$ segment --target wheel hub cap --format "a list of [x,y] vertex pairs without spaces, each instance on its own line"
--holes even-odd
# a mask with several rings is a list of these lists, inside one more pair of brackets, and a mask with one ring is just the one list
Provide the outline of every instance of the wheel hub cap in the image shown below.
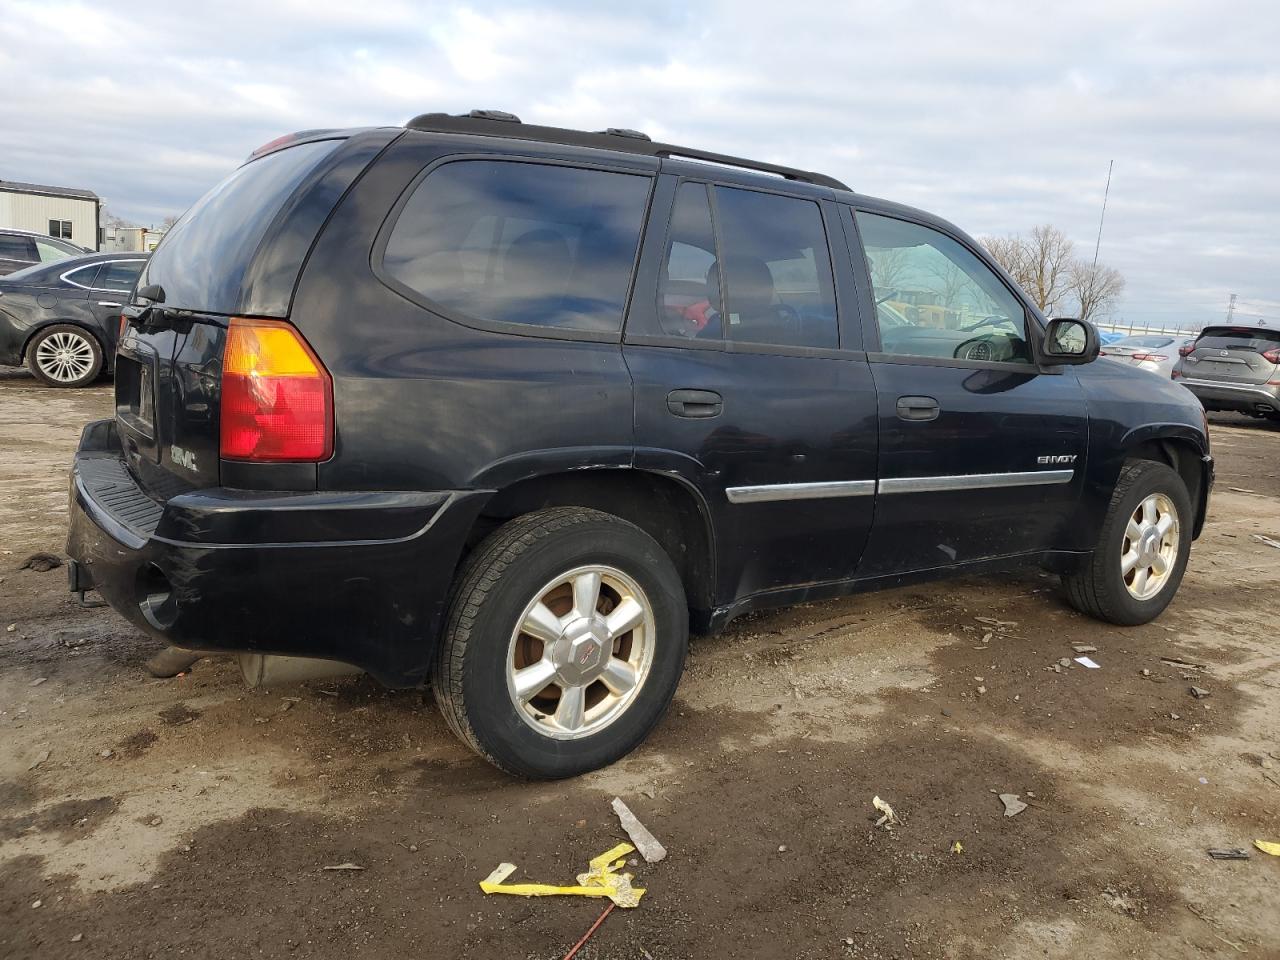
[[549,657],[556,670],[556,682],[568,686],[584,686],[600,678],[605,666],[605,659],[612,654],[612,646],[607,625],[602,617],[597,615],[573,621],[552,645],[549,651]]

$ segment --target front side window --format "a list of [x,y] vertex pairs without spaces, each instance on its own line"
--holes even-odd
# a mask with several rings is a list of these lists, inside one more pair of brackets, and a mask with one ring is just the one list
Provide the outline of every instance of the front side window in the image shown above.
[[51,219],[49,222],[49,234],[51,237],[64,239],[72,239],[72,221],[66,220],[55,220]]
[[469,318],[579,331],[619,332],[651,183],[648,176],[521,162],[477,160],[451,162],[433,171],[420,182],[400,214],[385,247],[383,266],[392,278],[436,304]]
[[716,203],[725,304],[725,338],[748,343],[834,348],[838,345],[836,310],[830,255],[820,208],[813,201],[728,187],[716,187]]
[[882,351],[889,354],[1031,364],[1032,357],[1026,338],[1025,308],[992,270],[963,245],[934,229],[897,219],[859,212],[856,216],[871,277]]
[[94,286],[97,288],[125,294],[131,293],[139,273],[143,265],[143,261],[137,260],[109,262],[103,265],[101,272],[97,276]]

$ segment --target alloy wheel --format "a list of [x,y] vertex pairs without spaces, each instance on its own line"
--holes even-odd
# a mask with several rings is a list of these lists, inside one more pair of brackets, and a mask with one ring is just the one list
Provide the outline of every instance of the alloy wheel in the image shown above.
[[50,379],[60,383],[75,383],[83,379],[92,371],[94,364],[94,349],[85,336],[68,331],[59,331],[45,338],[37,345],[35,359],[37,367]]
[[512,634],[507,661],[507,690],[521,719],[542,735],[555,739],[576,739],[594,734],[613,723],[631,706],[649,673],[654,657],[655,623],[652,606],[642,587],[626,573],[611,566],[589,565],[570,570],[542,587],[523,611]]
[[1129,518],[1125,528],[1120,556],[1121,575],[1129,593],[1138,600],[1148,600],[1160,592],[1171,577],[1178,556],[1180,527],[1177,511],[1171,499],[1163,493],[1153,493],[1142,500]]

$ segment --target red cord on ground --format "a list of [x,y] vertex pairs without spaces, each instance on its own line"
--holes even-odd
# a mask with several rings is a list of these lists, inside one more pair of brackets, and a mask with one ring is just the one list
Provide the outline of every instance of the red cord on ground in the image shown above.
[[616,905],[611,902],[583,936],[569,951],[562,960],[571,960],[588,940]]

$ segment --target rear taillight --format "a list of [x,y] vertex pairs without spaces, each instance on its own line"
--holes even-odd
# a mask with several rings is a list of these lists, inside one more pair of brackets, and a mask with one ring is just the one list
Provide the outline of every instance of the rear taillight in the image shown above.
[[126,315],[122,313],[120,319],[118,333],[118,341],[123,340],[124,335],[127,327],[127,319]]
[[333,452],[333,397],[331,377],[298,332],[286,322],[232,318],[228,329],[223,362],[221,398],[220,454],[223,459],[255,461],[319,461],[327,459]]
[[1280,364],[1280,348],[1262,352],[1261,356],[1269,362],[1276,364]]
[[1169,358],[1165,355],[1142,353],[1136,353],[1132,355],[1132,359],[1136,361],[1163,361]]
[[1179,348],[1179,357],[1187,357],[1195,350],[1195,346],[1193,345],[1185,345]]

